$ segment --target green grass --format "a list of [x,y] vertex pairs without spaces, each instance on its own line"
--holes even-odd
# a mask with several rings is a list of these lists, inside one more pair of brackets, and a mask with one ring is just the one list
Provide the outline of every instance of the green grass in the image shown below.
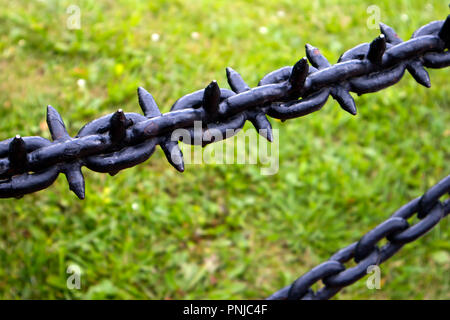
[[[346,113],[331,98],[321,112],[283,123],[271,121],[280,131],[280,170],[275,176],[262,176],[257,166],[229,165],[187,165],[185,174],[177,173],[167,162],[159,149],[149,161],[112,177],[85,170],[87,199],[81,202],[69,191],[63,175],[49,189],[20,199],[5,199],[0,202],[0,297],[12,299],[76,299],[80,298],[149,299],[209,299],[264,298],[327,258],[338,249],[355,241],[401,206],[450,173],[450,126],[448,69],[430,70],[432,89],[419,86],[408,74],[395,86],[377,93],[355,97],[359,115],[353,117]],[[50,103],[60,111],[71,134],[75,135],[82,125],[119,107],[131,112],[139,112],[135,88],[141,85],[151,91],[164,113],[181,95],[205,87],[213,78],[226,88],[225,67],[234,67],[253,87],[265,73],[285,65],[291,65],[304,55],[304,43],[312,43],[331,61],[336,61],[341,53],[355,45],[375,38],[380,31],[367,28],[367,7],[373,3],[364,1],[290,1],[286,0],[242,1],[16,1],[0,0],[0,140],[19,134],[49,136],[45,120],[45,106]],[[409,245],[381,267],[382,290],[368,290],[363,279],[342,291],[336,299],[450,299],[450,235],[448,218],[425,237]],[[393,27],[404,40],[418,27],[432,20],[444,19],[449,12],[446,2],[378,1],[382,21]],[[66,269],[72,263],[82,268],[81,290],[68,290]],[[81,30],[68,30],[66,7],[76,3],[81,9]],[[77,85],[78,78],[87,80],[84,90]],[[153,33],[160,34],[159,42],[150,41]],[[192,32],[199,32],[198,40],[191,37]],[[261,26],[267,27],[267,35],[260,32]]]

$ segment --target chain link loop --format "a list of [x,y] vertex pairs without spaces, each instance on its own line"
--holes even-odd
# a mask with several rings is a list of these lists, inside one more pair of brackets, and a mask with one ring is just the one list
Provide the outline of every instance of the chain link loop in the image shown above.
[[[314,268],[289,285],[273,294],[267,299],[271,300],[288,299],[322,300],[331,298],[343,288],[357,281],[367,274],[367,268],[372,265],[379,265],[394,255],[407,243],[414,241],[425,234],[450,213],[450,198],[442,202],[438,199],[450,192],[450,174],[428,190],[424,195],[409,202],[394,213],[391,217],[368,232],[358,241],[338,251],[327,261]],[[419,214],[420,203],[422,199],[435,202],[433,207],[424,213],[424,218],[415,224],[410,226],[406,220],[412,217],[415,213]],[[325,286],[315,292],[310,287],[321,280]],[[344,264],[353,258],[357,265],[346,270]],[[388,243],[378,249],[377,243],[383,239],[387,239]]]
[[[53,141],[38,137],[17,137],[0,142],[0,198],[17,197],[46,188],[53,183],[59,172],[65,173],[70,188],[79,198],[84,199],[84,179],[81,168],[84,166],[94,171],[115,174],[119,171],[142,163],[152,155],[157,145],[161,146],[169,162],[180,172],[184,171],[183,155],[178,145],[178,138],[172,136],[176,129],[185,128],[192,136],[183,143],[205,145],[219,140],[215,133],[221,133],[223,138],[228,138],[239,131],[248,119],[262,135],[272,142],[272,127],[266,116],[284,120],[300,117],[321,109],[331,95],[343,109],[353,115],[357,112],[355,103],[349,92],[360,94],[379,91],[398,82],[407,69],[417,82],[425,86],[430,87],[429,75],[423,67],[442,68],[450,65],[449,43],[450,25],[450,15],[443,21],[434,21],[416,30],[409,41],[402,41],[388,25],[380,24],[381,34],[370,43],[361,44],[343,53],[336,64],[332,64],[313,46],[306,44],[306,58],[302,58],[293,66],[284,67],[265,75],[254,89],[248,86],[237,71],[226,68],[228,82],[232,90],[220,88],[216,81],[212,81],[206,88],[186,95],[177,100],[168,113],[161,113],[152,95],[142,88],[138,88],[138,100],[144,115],[125,113],[121,110],[93,121],[84,126],[74,138],[70,137],[58,112],[49,105],[47,109],[47,121]],[[419,218],[423,218],[434,204],[440,190],[438,186],[420,200]],[[193,127],[195,121],[202,121],[201,133],[196,132]],[[359,254],[366,255],[368,249],[359,249]]]

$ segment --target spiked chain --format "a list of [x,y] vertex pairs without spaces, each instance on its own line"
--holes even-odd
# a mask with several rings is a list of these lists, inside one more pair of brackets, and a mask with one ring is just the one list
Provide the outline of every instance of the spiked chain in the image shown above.
[[[172,133],[179,128],[190,130],[192,138],[183,143],[206,145],[219,140],[211,138],[214,130],[229,138],[225,131],[232,129],[237,133],[248,119],[263,136],[272,142],[272,128],[267,116],[283,120],[300,117],[321,109],[330,95],[350,114],[356,115],[357,109],[350,92],[360,95],[381,90],[398,83],[406,69],[419,84],[430,88],[430,78],[425,68],[444,68],[450,65],[450,14],[445,21],[434,21],[416,30],[409,41],[402,41],[390,26],[380,23],[381,34],[370,43],[363,43],[343,53],[336,64],[332,65],[314,46],[306,45],[306,58],[302,58],[293,66],[283,67],[264,76],[256,88],[250,88],[235,69],[227,68],[226,73],[231,90],[220,88],[215,80],[204,89],[188,94],[177,100],[168,113],[161,114],[153,96],[143,88],[138,88],[139,104],[145,114],[127,113],[120,109],[113,113],[92,121],[84,126],[74,138],[70,136],[60,115],[52,106],[47,106],[47,122],[53,142],[38,136],[25,137],[17,136],[0,142],[0,198],[18,197],[47,188],[54,182],[60,173],[65,173],[70,189],[82,200],[85,196],[85,183],[81,168],[85,166],[94,171],[115,175],[121,170],[134,166],[147,160],[154,152],[156,145],[160,145],[170,163],[180,172],[184,171],[183,155]],[[360,240],[339,251],[329,259],[284,288],[273,294],[269,299],[327,299],[364,276],[369,266],[380,264],[398,252],[404,245],[422,236],[450,213],[450,199],[442,202],[438,199],[450,190],[450,175],[431,188],[422,196],[403,206],[388,219],[363,236]],[[195,121],[202,121],[202,135],[199,140],[192,127]],[[411,227],[406,220],[416,213],[420,221]],[[316,293],[309,287],[321,280],[325,285]],[[357,265],[347,270],[343,264],[353,258]],[[389,242],[379,249],[376,243],[386,238]]]

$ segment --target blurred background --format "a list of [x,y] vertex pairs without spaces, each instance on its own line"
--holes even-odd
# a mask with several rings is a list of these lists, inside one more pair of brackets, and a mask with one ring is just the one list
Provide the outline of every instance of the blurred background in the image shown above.
[[[273,127],[280,130],[280,168],[275,176],[263,176],[256,165],[186,165],[185,173],[178,173],[169,165],[160,149],[145,163],[112,176],[84,170],[86,181],[86,200],[77,200],[62,175],[49,189],[18,199],[1,199],[0,204],[0,297],[4,299],[237,299],[264,298],[323,261],[340,248],[354,242],[404,204],[450,173],[449,69],[429,70],[432,86],[429,90],[418,85],[407,72],[399,84],[380,92],[355,98],[358,109],[356,118],[345,112],[331,98],[320,112],[283,123],[271,120]],[[18,134],[24,136],[39,135],[50,138],[45,119],[46,105],[51,103],[61,114],[71,135],[75,135],[85,123],[121,108],[128,112],[140,112],[135,89],[141,85],[151,92],[164,113],[182,95],[203,88],[213,79],[226,88],[225,68],[230,65],[253,87],[267,73],[283,66],[292,64],[305,55],[304,44],[311,43],[334,63],[344,51],[362,42],[369,42],[379,34],[379,29],[370,28],[378,9],[381,21],[393,27],[401,37],[407,40],[415,29],[433,20],[443,20],[450,12],[447,1],[377,1],[375,10],[368,1],[305,1],[283,0],[245,1],[18,1],[0,0],[0,141]],[[381,266],[381,290],[368,290],[364,279],[343,290],[335,299],[450,299],[450,239],[448,218],[425,237],[403,248],[401,252]],[[66,284],[70,264],[82,270],[80,290],[69,290]]]

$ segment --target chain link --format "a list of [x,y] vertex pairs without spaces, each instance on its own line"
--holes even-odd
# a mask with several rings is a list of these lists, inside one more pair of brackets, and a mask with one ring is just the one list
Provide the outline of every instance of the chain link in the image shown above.
[[[450,192],[450,175],[449,175],[427,191],[424,195],[411,201],[399,209],[389,218],[368,232],[358,241],[340,250],[331,256],[329,260],[315,267],[288,286],[271,295],[268,299],[273,300],[285,299],[294,300],[302,299],[309,300],[320,300],[329,299],[345,287],[366,276],[368,267],[381,264],[400,250],[404,245],[421,237],[433,228],[442,219],[450,213],[450,198],[442,202],[438,199]],[[407,221],[416,213],[420,221],[411,226]],[[311,286],[320,281],[325,285],[316,292],[312,291]],[[347,269],[343,264],[353,259],[357,266]],[[377,244],[385,238],[388,242],[380,248]]]
[[[200,139],[182,140],[186,143],[206,145],[218,141],[211,136],[214,129],[227,138],[233,135],[223,133],[231,129],[236,133],[249,121],[271,142],[272,138],[271,125],[266,116],[284,120],[300,117],[321,109],[331,95],[345,111],[355,115],[357,110],[350,92],[362,94],[378,91],[397,83],[407,69],[417,82],[425,86],[430,87],[430,80],[426,68],[443,68],[450,65],[450,15],[443,21],[434,21],[416,30],[409,41],[402,42],[393,29],[384,24],[380,24],[381,35],[371,42],[359,45],[343,53],[336,64],[332,65],[314,46],[306,45],[306,58],[302,58],[292,67],[283,67],[264,76],[256,88],[250,88],[235,70],[226,68],[228,82],[232,90],[221,89],[214,80],[204,89],[188,94],[177,100],[168,113],[161,114],[153,96],[142,88],[138,88],[139,104],[144,114],[117,112],[92,121],[84,126],[74,138],[70,136],[59,113],[49,105],[47,109],[47,122],[53,141],[38,137],[24,137],[18,136],[0,142],[0,198],[18,197],[46,188],[54,182],[60,173],[65,173],[70,189],[82,200],[85,196],[85,183],[81,168],[84,166],[94,171],[115,174],[119,171],[136,165],[148,159],[153,153],[157,145],[161,146],[169,162],[179,171],[184,171],[183,156],[178,144],[179,138],[173,139],[172,134],[176,129],[184,128],[192,132],[194,121],[201,121],[203,126]],[[435,202],[436,194],[431,192],[420,204],[419,217],[427,213]],[[404,228],[404,222],[398,222],[397,227],[389,223],[390,230],[381,228],[372,236],[377,238]]]

